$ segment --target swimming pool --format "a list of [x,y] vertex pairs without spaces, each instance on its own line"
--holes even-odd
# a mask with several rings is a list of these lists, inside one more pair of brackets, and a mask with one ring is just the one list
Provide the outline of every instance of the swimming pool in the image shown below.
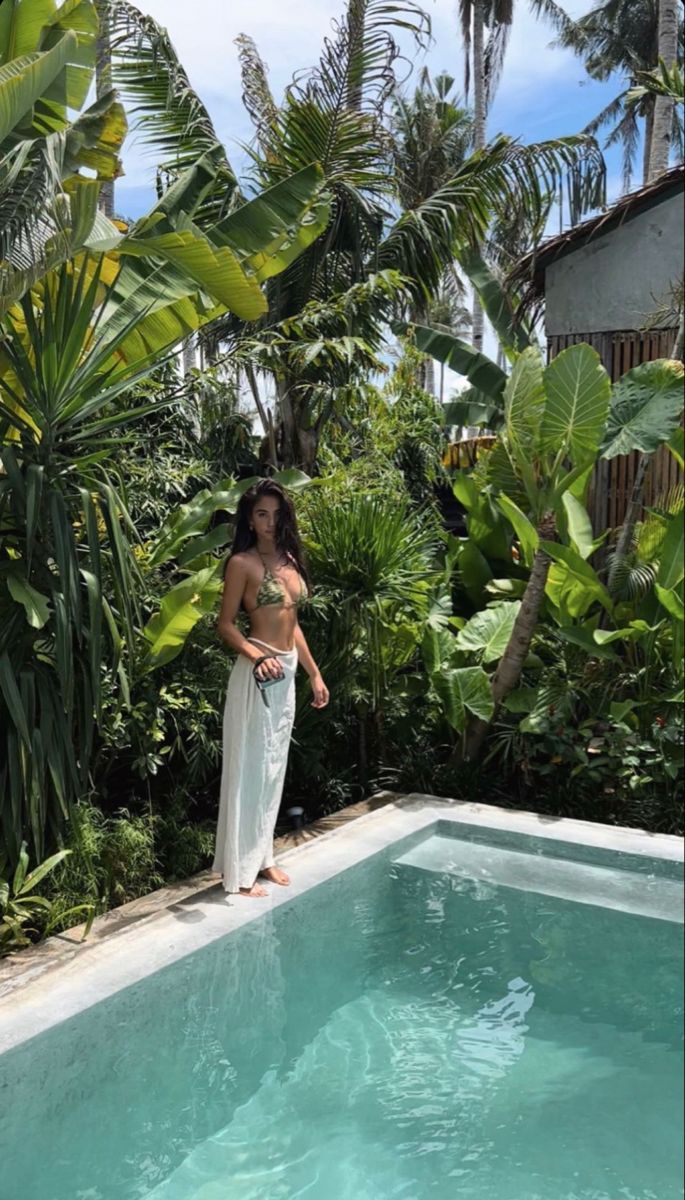
[[297,896],[7,1051],[0,1059],[0,1200],[356,1200],[458,1198],[468,1200],[675,1200],[682,1197],[682,863],[461,822],[433,820]]

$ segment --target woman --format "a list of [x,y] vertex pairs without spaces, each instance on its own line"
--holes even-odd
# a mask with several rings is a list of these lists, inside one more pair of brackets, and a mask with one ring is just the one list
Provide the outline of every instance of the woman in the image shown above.
[[[295,710],[295,674],[299,660],[310,677],[313,694],[312,706],[319,709],[328,705],[329,693],[298,623],[298,605],[308,597],[308,574],[304,564],[293,504],[280,486],[267,478],[248,490],[239,501],[234,541],[226,572],[218,629],[220,636],[239,656],[231,672],[224,713],[223,736],[223,762],[214,870],[222,873],[224,890],[258,898],[269,894],[258,881],[259,876],[284,887],[290,883],[289,877],[274,864],[273,833],[281,799]],[[234,622],[241,607],[250,615],[250,634],[246,639]]]

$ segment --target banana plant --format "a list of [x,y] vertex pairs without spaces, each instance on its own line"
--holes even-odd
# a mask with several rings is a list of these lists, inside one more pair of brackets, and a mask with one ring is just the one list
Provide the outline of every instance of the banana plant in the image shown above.
[[[490,682],[492,709],[489,717],[472,716],[466,728],[461,751],[468,760],[477,757],[491,723],[505,698],[517,686],[545,598],[555,607],[562,623],[572,624],[594,601],[611,613],[613,606],[611,597],[588,561],[597,546],[583,500],[597,459],[626,452],[650,437],[650,444],[669,440],[678,424],[681,409],[674,398],[682,393],[683,364],[666,360],[650,366],[650,372],[637,368],[613,386],[594,349],[583,344],[570,347],[544,368],[539,352],[531,347],[517,357],[503,394],[503,424],[497,443],[469,478],[468,485],[477,500],[482,496],[495,506],[512,528],[520,556],[531,573],[513,618],[510,636]],[[467,628],[458,635],[462,645],[477,630]],[[638,419],[638,409],[647,417],[647,421]]]
[[210,183],[211,163],[205,158],[186,171],[156,206],[152,219],[138,223],[104,254],[82,254],[41,279],[8,309],[0,326],[0,632],[0,824],[13,861],[26,835],[38,859],[57,837],[76,797],[85,793],[100,712],[102,671],[113,672],[126,699],[139,648],[141,572],[132,550],[137,535],[107,465],[129,422],[143,419],[157,404],[127,407],[123,396],[154,366],[160,365],[184,336],[216,314],[230,309],[255,316],[264,309],[260,282],[281,272],[319,233],[328,210],[317,167],[308,167],[237,210],[214,231],[195,228],[191,216]]
[[4,0],[0,9],[0,314],[45,274],[85,247],[104,249],[120,237],[118,229],[97,210],[101,183],[122,173],[119,153],[128,128],[124,109],[112,90],[84,109],[94,76],[98,22],[96,7],[92,0],[69,0],[59,5],[53,0]]

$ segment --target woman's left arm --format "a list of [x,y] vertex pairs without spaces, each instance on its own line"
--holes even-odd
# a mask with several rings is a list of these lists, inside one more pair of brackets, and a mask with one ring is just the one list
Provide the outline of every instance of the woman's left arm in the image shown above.
[[330,696],[317,665],[311,653],[300,625],[298,621],[295,626],[294,637],[295,646],[298,652],[298,659],[309,676],[314,697],[311,705],[316,708],[323,708],[328,704]]

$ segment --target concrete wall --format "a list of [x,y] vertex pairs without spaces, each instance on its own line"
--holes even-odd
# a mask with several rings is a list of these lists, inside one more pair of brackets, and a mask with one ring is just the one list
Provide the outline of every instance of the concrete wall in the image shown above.
[[546,331],[548,337],[563,334],[642,329],[661,304],[667,303],[670,287],[682,279],[685,248],[684,225],[684,198],[682,193],[670,196],[626,221],[619,227],[599,234],[590,242],[552,263],[546,270]]

